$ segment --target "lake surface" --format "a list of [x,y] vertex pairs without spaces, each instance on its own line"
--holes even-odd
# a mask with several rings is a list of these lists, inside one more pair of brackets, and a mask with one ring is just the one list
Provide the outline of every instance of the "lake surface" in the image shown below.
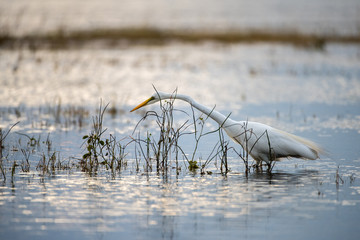
[[[163,46],[141,46],[121,49],[39,50],[35,52],[27,50],[0,50],[1,85],[0,94],[0,126],[5,132],[14,122],[21,121],[12,130],[4,142],[3,161],[6,171],[6,180],[0,185],[0,239],[64,239],[117,239],[121,238],[140,239],[355,239],[360,236],[358,225],[360,218],[360,47],[356,45],[327,44],[323,50],[272,44],[239,44],[227,45],[205,43],[196,45],[170,44]],[[272,173],[252,171],[245,176],[243,163],[234,151],[229,151],[229,174],[221,174],[219,160],[213,160],[206,168],[207,173],[203,175],[198,171],[192,172],[187,169],[188,164],[183,158],[171,159],[169,172],[164,175],[145,171],[143,159],[137,172],[134,147],[128,146],[127,167],[114,174],[104,168],[92,175],[81,171],[77,166],[84,151],[82,136],[90,132],[92,119],[100,102],[109,103],[110,112],[105,114],[106,137],[111,133],[126,142],[139,131],[144,135],[148,131],[156,135],[159,130],[151,118],[141,124],[133,135],[134,128],[146,110],[160,111],[157,104],[139,112],[128,113],[134,106],[149,97],[154,90],[152,84],[160,91],[172,92],[178,87],[178,92],[190,95],[201,103],[217,109],[225,114],[232,113],[231,118],[259,121],[315,141],[327,150],[327,154],[314,161],[287,159],[276,163]],[[65,164],[73,167],[44,175],[36,167],[43,155],[48,159],[53,152]],[[203,164],[219,138],[216,132],[201,139],[196,159]],[[175,101],[175,107],[189,114],[178,112],[173,116],[177,125],[191,118],[191,108],[185,104]],[[182,137],[180,142],[185,153],[190,155],[194,151],[195,139],[191,135]],[[217,129],[216,124],[208,120],[205,125],[205,132]],[[21,170],[27,153],[30,164],[29,173]],[[12,178],[10,169],[15,160],[19,164]],[[239,151],[239,146],[229,143]],[[37,140],[33,145],[31,139]]]
[[[2,144],[0,151],[0,239],[232,239],[360,239],[360,199],[360,44],[335,44],[325,36],[359,37],[360,2],[356,0],[306,0],[297,2],[284,0],[263,0],[252,2],[242,0],[210,1],[124,0],[80,1],[0,0],[0,37],[13,37],[14,44],[0,45],[0,124]],[[174,101],[174,127],[189,126],[179,140],[182,152],[170,155],[167,171],[156,171],[155,161],[147,163],[136,140],[150,138],[156,143],[160,130],[153,115],[137,125],[147,111],[160,112],[159,103],[130,114],[131,109],[152,95],[155,88],[159,91],[187,94],[202,104],[212,107],[236,120],[258,121],[309,139],[323,147],[326,153],[317,160],[285,159],[275,164],[271,172],[252,170],[246,175],[244,164],[237,153],[242,152],[241,148],[226,137],[229,172],[224,173],[219,156],[212,159],[219,146],[219,135],[216,124],[195,111],[197,129],[203,124],[203,133],[209,133],[196,144],[192,109],[184,102]],[[325,40],[301,44],[293,39],[284,44],[275,44],[267,42],[222,44],[204,40],[186,44],[178,40],[154,45],[140,39],[135,45],[121,40],[104,44],[100,41],[64,45],[59,48],[33,45],[25,36],[65,36],[69,33],[84,30],[94,33],[103,29],[129,29],[133,28],[190,33],[243,33],[255,31],[262,33],[295,33],[293,37],[321,36]],[[89,135],[100,104],[104,106],[109,103],[104,119],[104,140],[113,137],[124,147],[124,156],[120,170],[111,171],[106,163],[94,171],[84,171],[82,156],[87,152],[84,135]],[[205,169],[189,169],[188,160],[196,149],[195,159],[200,167],[205,163]]]
[[148,1],[144,0],[124,0],[120,2],[115,0],[94,0],[85,2],[68,0],[58,1],[50,1],[34,0],[30,2],[25,0],[16,0],[12,1],[0,0],[0,25],[5,26],[3,30],[19,36],[60,31],[68,31],[103,28],[146,27],[161,29],[212,30],[225,30],[238,29],[246,31],[250,30],[283,31],[292,31],[309,34],[324,35],[359,35],[359,14],[360,4],[358,0],[305,0],[296,2],[284,0],[259,0],[255,2],[246,0],[224,0],[220,2],[215,0],[203,0],[193,1],[187,0],[179,1],[157,0]]

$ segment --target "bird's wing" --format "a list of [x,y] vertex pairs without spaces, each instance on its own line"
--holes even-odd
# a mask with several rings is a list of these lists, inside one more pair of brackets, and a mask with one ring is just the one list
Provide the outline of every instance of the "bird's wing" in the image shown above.
[[290,156],[304,158],[314,160],[318,158],[320,153],[323,153],[323,149],[313,142],[295,135],[286,132],[278,129],[272,128],[272,135],[275,140],[275,144],[278,144],[277,147],[279,156],[284,155],[284,157]]
[[269,150],[271,147],[271,152],[276,158],[289,157],[296,157],[309,159],[314,160],[318,158],[320,153],[323,153],[323,151],[319,146],[312,142],[308,140],[294,135],[281,130],[279,130],[264,124],[253,122],[248,122],[247,128],[254,133],[252,137],[248,140],[249,151],[250,149],[253,155],[260,155],[264,156],[269,155]]

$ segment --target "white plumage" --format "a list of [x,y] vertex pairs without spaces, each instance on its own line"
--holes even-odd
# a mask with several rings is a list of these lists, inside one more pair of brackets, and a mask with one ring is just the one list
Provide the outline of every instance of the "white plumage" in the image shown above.
[[179,94],[171,94],[159,92],[155,92],[151,97],[134,108],[131,112],[144,106],[155,103],[161,100],[168,99],[177,99],[185,101],[217,122],[225,131],[230,138],[241,145],[252,157],[259,165],[263,161],[268,164],[280,158],[293,157],[313,160],[317,159],[322,151],[321,148],[314,143],[310,141],[286,132],[282,131],[261,123],[246,121],[235,121],[213,109],[204,106],[198,103],[188,96]]

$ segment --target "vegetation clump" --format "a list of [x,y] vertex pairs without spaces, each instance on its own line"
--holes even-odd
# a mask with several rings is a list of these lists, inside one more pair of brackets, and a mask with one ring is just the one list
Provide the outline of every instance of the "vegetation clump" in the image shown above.
[[97,116],[93,117],[93,121],[92,130],[89,135],[84,135],[83,137],[85,148],[85,153],[82,157],[80,164],[81,169],[86,172],[93,173],[97,171],[99,165],[104,165],[107,169],[116,170],[120,170],[123,165],[127,163],[124,160],[126,155],[125,150],[126,146],[117,141],[115,136],[110,134],[108,138],[104,138],[104,134],[108,129],[103,129],[103,125],[104,115],[109,103],[103,107],[101,102],[100,104]]
[[[175,97],[177,93],[173,91],[174,99],[160,101],[160,111],[147,111],[135,126],[132,136],[124,137],[118,140],[115,134],[106,134],[108,129],[104,127],[104,119],[109,103],[104,106],[101,101],[96,115],[92,117],[92,123],[90,132],[82,137],[83,141],[82,145],[83,153],[80,158],[72,158],[76,161],[65,161],[61,159],[60,152],[53,149],[53,145],[49,134],[46,140],[41,140],[40,136],[32,136],[22,133],[17,133],[21,138],[19,142],[19,148],[14,148],[14,151],[18,151],[21,157],[14,160],[6,165],[4,161],[9,159],[3,153],[5,139],[15,124],[6,131],[0,129],[0,171],[5,181],[7,172],[11,173],[12,179],[18,168],[23,172],[30,172],[35,169],[43,176],[56,174],[56,171],[76,168],[91,175],[95,175],[101,170],[109,170],[114,175],[127,168],[129,160],[133,164],[135,173],[143,171],[147,174],[153,171],[167,177],[174,169],[176,174],[179,174],[184,165],[191,173],[214,174],[213,170],[207,170],[212,162],[220,173],[225,175],[231,171],[228,161],[229,151],[234,151],[244,163],[246,175],[250,172],[253,166],[250,162],[249,154],[251,151],[246,144],[242,152],[237,152],[225,138],[221,126],[212,131],[206,131],[205,124],[209,117],[202,114],[197,117],[194,110],[191,106],[192,115],[174,108]],[[205,159],[198,150],[203,138],[211,134],[218,134],[218,140]],[[192,152],[185,152],[181,146],[186,136],[193,137],[194,142]],[[174,117],[176,111],[185,114],[188,118],[182,122],[175,122]],[[149,121],[156,124],[158,130],[154,133],[144,131]],[[272,172],[275,161],[268,166],[268,171]],[[41,153],[34,149],[48,149]],[[31,165],[38,159],[35,167]],[[25,138],[26,144],[21,143]],[[270,140],[268,149],[271,149]],[[37,152],[37,157],[33,154]]]

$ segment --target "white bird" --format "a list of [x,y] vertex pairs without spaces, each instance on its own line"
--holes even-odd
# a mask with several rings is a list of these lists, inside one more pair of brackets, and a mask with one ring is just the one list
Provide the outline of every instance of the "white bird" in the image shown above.
[[149,98],[130,111],[132,112],[147,105],[153,104],[161,100],[170,99],[177,99],[185,101],[217,122],[230,138],[241,145],[244,150],[248,152],[259,166],[263,161],[270,165],[272,161],[290,157],[300,158],[312,160],[319,158],[319,154],[322,153],[322,149],[314,143],[310,141],[261,123],[248,121],[235,121],[213,109],[209,108],[198,103],[188,96],[187,95],[156,92]]

